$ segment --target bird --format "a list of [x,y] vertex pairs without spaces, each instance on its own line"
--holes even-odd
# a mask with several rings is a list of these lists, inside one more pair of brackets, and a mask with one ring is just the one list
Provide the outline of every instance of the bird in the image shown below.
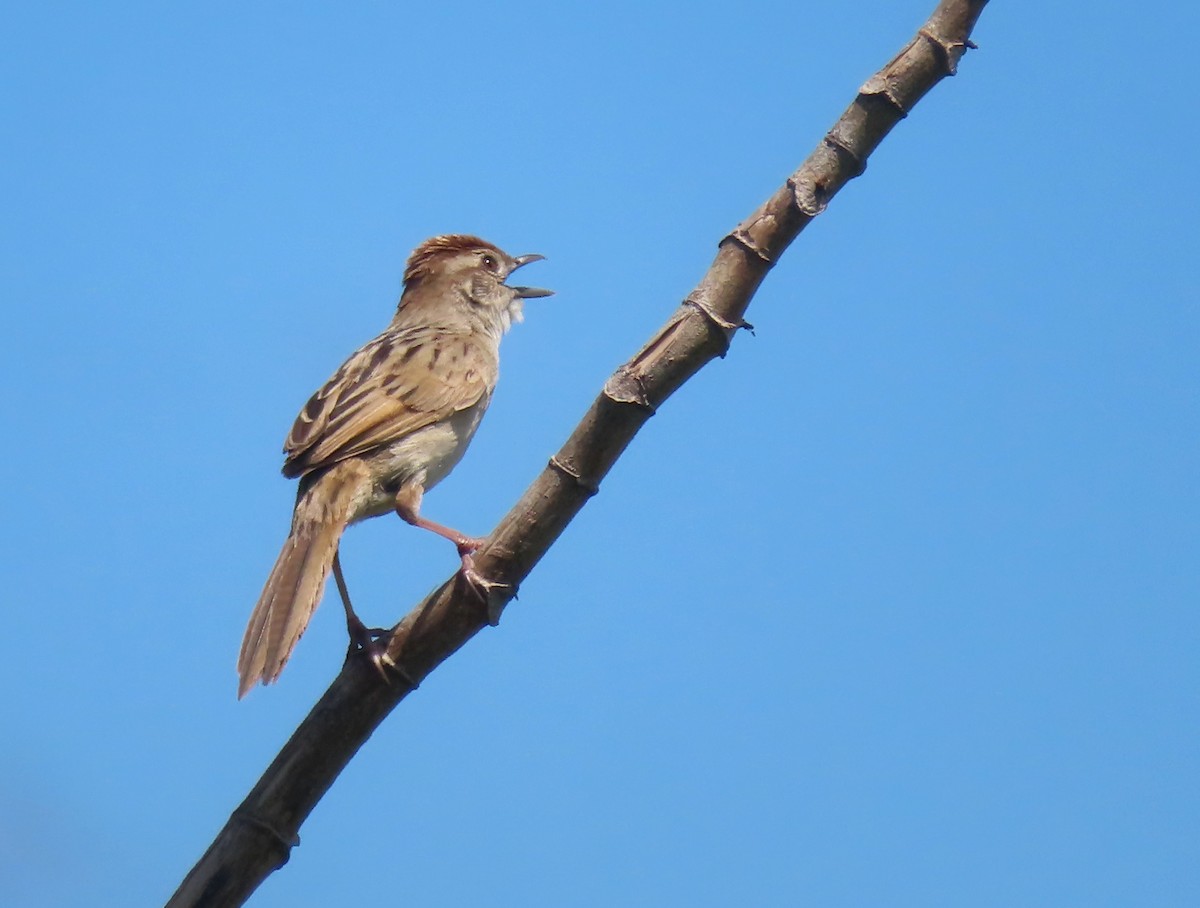
[[239,700],[256,685],[276,682],[314,612],[332,570],[345,610],[352,648],[365,649],[382,673],[382,649],[375,638],[384,632],[367,628],[352,609],[338,557],[340,538],[349,524],[395,511],[405,522],[446,538],[456,546],[464,575],[473,578],[472,555],[484,542],[421,516],[422,497],[448,474],[463,456],[490,402],[498,377],[500,340],[513,323],[523,320],[523,300],[552,295],[553,291],[505,283],[515,270],[545,257],[536,253],[512,257],[490,242],[469,234],[446,234],[424,240],[407,259],[399,303],[387,329],[353,353],[301,409],[284,444],[283,476],[299,480],[290,531],[248,622],[238,657]]

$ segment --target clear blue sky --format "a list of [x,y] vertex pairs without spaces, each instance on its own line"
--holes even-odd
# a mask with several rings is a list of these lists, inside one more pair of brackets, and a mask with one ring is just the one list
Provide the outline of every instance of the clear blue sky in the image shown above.
[[[1193,906],[1200,903],[1200,558],[1200,295],[1193,73],[1186,42],[1200,27],[1192,4],[992,4],[957,78],[938,85],[769,277],[748,314],[756,326],[655,416],[504,617],[440,670],[383,725],[307,823],[291,864],[261,887],[252,905],[591,906]],[[338,669],[346,641],[336,600],[326,602],[279,684],[236,702],[234,662],[244,624],[286,531],[294,486],[279,476],[280,445],[298,408],[344,357],[388,322],[408,250],[435,232],[474,231],[515,252],[544,252],[535,282],[556,288],[506,340],[498,397],[464,463],[425,502],[428,516],[486,534],[563,441],[609,374],[666,318],[709,263],[717,241],[796,167],[864,81],[914,34],[935,0],[859,4],[617,4],[171,4],[36,4],[6,10],[2,243],[5,590],[0,765],[0,903],[41,908],[155,905],[165,900]],[[343,552],[356,600],[368,621],[390,623],[456,566],[449,547],[390,518],[352,529]]]

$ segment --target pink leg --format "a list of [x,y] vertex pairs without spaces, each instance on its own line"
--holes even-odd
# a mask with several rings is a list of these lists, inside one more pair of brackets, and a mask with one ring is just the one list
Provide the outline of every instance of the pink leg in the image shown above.
[[420,516],[419,511],[424,489],[420,483],[414,482],[401,487],[395,498],[395,510],[403,520],[413,526],[428,530],[454,543],[461,560],[461,575],[468,585],[479,598],[486,603],[490,602],[489,591],[499,585],[484,578],[476,572],[472,555],[485,543],[484,539],[471,537],[451,528]]
[[420,516],[419,510],[423,494],[423,487],[418,483],[411,483],[401,487],[396,496],[395,509],[401,519],[413,526],[432,532],[454,543],[460,556],[464,573],[473,572],[473,561],[471,557],[483,544],[483,539],[468,536],[454,529]]

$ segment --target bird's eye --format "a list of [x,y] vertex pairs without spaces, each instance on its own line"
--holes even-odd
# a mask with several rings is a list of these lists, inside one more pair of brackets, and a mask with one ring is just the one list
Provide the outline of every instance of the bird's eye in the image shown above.
[[482,262],[485,267],[492,271],[496,270],[497,262],[496,258],[490,254],[484,254],[482,258]]

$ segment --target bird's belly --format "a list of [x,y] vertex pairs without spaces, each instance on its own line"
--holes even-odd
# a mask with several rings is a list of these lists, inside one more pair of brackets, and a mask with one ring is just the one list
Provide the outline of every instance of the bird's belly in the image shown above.
[[393,510],[396,492],[401,485],[416,480],[427,491],[443,479],[460,461],[475,433],[486,407],[481,405],[458,413],[447,420],[422,428],[370,455],[373,473],[376,478],[367,500],[358,509],[357,520],[384,514]]

